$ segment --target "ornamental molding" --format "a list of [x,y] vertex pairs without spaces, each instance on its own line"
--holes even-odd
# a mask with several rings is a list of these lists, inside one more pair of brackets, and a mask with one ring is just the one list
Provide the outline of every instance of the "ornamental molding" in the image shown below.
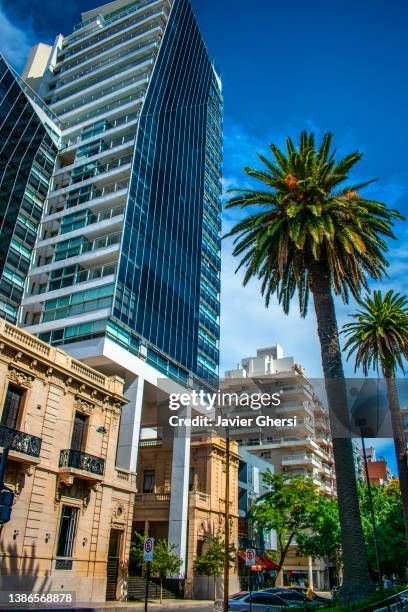
[[35,379],[35,376],[28,373],[15,366],[16,365],[9,364],[8,368],[8,372],[7,376],[10,381],[15,383],[20,386],[27,388],[31,388],[32,384]]
[[91,415],[94,411],[96,407],[96,405],[92,402],[80,396],[76,395],[75,398],[76,403],[75,405],[77,410],[78,410],[88,415]]

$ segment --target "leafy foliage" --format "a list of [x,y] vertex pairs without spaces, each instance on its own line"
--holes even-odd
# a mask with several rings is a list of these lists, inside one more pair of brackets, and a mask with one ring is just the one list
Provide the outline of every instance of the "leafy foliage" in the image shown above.
[[266,493],[259,497],[251,509],[251,518],[256,529],[264,531],[276,530],[279,556],[278,565],[278,572],[282,567],[290,545],[294,538],[298,539],[304,530],[312,528],[315,514],[315,506],[319,499],[318,489],[312,481],[302,476],[294,476],[282,473],[274,474],[269,471],[263,474],[264,484],[268,489]]
[[379,366],[388,370],[395,371],[398,367],[403,369],[403,359],[408,359],[408,299],[404,296],[391,290],[383,296],[382,291],[374,291],[373,297],[367,295],[361,303],[361,308],[355,313],[350,316],[355,320],[344,325],[343,329],[348,339],[345,345],[345,350],[349,350],[348,357],[356,352],[355,365],[356,370],[361,365],[366,376],[371,367],[377,370]]
[[340,551],[341,543],[341,536],[337,500],[327,497],[323,495],[319,495],[311,515],[311,527],[310,531],[302,531],[297,536],[297,542],[300,554],[315,558],[327,556],[334,559]]
[[135,566],[139,568],[143,566],[144,561],[143,560],[143,549],[145,536],[135,531],[134,535],[134,539],[131,545],[130,550],[130,563]]
[[227,208],[246,208],[252,206],[259,209],[237,223],[227,235],[236,237],[234,255],[242,257],[238,268],[245,267],[244,286],[253,276],[261,279],[262,293],[268,306],[271,296],[275,293],[285,312],[289,311],[290,302],[297,288],[301,313],[304,317],[307,312],[310,278],[310,271],[317,263],[330,272],[333,290],[347,302],[351,293],[357,300],[362,288],[367,288],[366,275],[375,279],[381,278],[388,265],[383,254],[388,250],[386,238],[394,238],[392,230],[393,220],[402,218],[398,211],[389,209],[383,203],[363,198],[358,191],[373,181],[356,184],[344,184],[348,179],[348,174],[363,156],[357,150],[336,162],[331,133],[325,134],[319,147],[316,148],[314,134],[303,131],[297,147],[288,137],[285,152],[270,143],[273,160],[257,155],[265,168],[259,170],[246,167],[245,172],[252,178],[264,184],[266,190],[239,189],[231,190],[235,194],[227,204]]
[[[180,569],[182,562],[181,558],[173,553],[175,546],[163,539],[159,539],[155,543],[153,555],[153,559],[151,563],[151,574],[160,578],[160,603],[162,603],[163,595],[163,582],[167,577],[177,573]],[[143,567],[144,563],[143,556],[145,536],[136,532],[134,535],[135,539],[130,549],[130,563],[137,567]]]
[[173,554],[175,547],[173,544],[169,544],[165,539],[158,539],[155,544],[151,569],[152,574],[160,577],[161,581],[170,575],[176,574],[179,570],[182,562],[179,556]]
[[[194,570],[197,575],[217,577],[223,573],[224,565],[224,542],[219,538],[214,536],[207,540],[207,546],[205,552],[201,555],[197,556],[194,562]],[[234,545],[229,545],[229,564],[231,568],[235,565],[236,555],[236,550]]]
[[[401,496],[398,479],[394,479],[387,487],[372,486],[373,501],[377,530],[379,554],[383,573],[390,575],[394,573],[400,576],[405,576],[405,569],[408,563],[408,551],[406,546]],[[372,568],[376,568],[376,564],[368,496],[367,485],[360,485],[360,491],[362,523],[367,546],[369,562]]]

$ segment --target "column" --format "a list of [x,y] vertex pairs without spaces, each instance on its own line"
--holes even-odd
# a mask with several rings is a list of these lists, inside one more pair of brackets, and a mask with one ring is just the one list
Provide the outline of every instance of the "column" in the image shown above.
[[131,471],[136,473],[137,463],[143,402],[144,380],[140,377],[133,377],[126,381],[124,394],[128,402],[122,409],[118,441],[117,457],[116,462],[117,466]]
[[[177,427],[174,431],[172,465],[170,509],[169,516],[169,530],[168,541],[175,546],[174,553],[182,559],[182,563],[178,577],[184,578],[186,570],[187,534],[189,494],[190,445],[191,431],[191,427]],[[191,407],[187,407],[184,411],[179,411],[179,417],[191,418]]]
[[313,590],[314,590],[313,575],[313,560],[311,556],[308,556],[308,587],[309,587]]

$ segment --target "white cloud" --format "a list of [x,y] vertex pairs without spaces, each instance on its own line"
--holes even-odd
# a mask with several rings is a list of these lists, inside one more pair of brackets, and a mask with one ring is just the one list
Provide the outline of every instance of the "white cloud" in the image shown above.
[[31,47],[36,41],[36,37],[30,21],[23,24],[17,24],[12,22],[6,14],[2,3],[0,1],[0,29],[1,51],[4,55],[6,59],[15,69],[19,71],[23,68]]

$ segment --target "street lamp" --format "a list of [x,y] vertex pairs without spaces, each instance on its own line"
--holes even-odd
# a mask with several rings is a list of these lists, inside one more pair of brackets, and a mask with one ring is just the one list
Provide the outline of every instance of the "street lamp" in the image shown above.
[[377,566],[378,576],[380,588],[382,588],[382,582],[381,575],[382,577],[380,558],[378,546],[378,541],[373,501],[371,485],[369,477],[368,465],[365,442],[363,429],[366,425],[366,419],[356,419],[356,424],[360,430],[360,435],[363,453],[363,457],[365,469],[369,502],[370,513],[372,525],[373,535],[373,540],[375,552]]
[[224,581],[223,604],[223,611],[228,612],[229,604],[229,526],[230,480],[229,476],[230,464],[230,435],[229,428],[227,425],[226,430],[226,435],[225,439],[226,445],[226,466],[225,489],[225,525],[224,548]]

